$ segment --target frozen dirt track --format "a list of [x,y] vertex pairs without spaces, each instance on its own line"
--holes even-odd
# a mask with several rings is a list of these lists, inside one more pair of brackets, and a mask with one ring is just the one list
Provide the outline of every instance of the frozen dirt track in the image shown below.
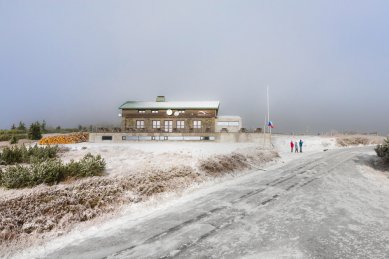
[[71,243],[59,249],[46,253],[45,258],[243,258],[389,258],[389,195],[388,182],[381,184],[365,177],[361,170],[369,148],[355,148],[330,151],[306,156],[300,160],[296,160],[272,171],[262,172],[253,172],[236,178],[232,181],[194,198],[188,202],[172,206],[165,209],[131,221],[108,233]]

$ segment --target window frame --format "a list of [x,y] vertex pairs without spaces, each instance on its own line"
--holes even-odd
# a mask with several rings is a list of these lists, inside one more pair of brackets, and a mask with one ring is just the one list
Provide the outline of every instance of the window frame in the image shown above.
[[176,128],[179,129],[185,129],[185,121],[183,120],[177,120],[176,123]]
[[201,129],[202,127],[202,121],[200,120],[194,120],[193,123],[193,128],[196,129]]
[[145,127],[145,121],[143,120],[136,120],[136,128],[139,129],[144,129]]
[[152,128],[155,129],[161,129],[161,121],[159,120],[152,120]]
[[218,121],[217,124],[217,126],[222,127],[222,126],[231,127],[238,127],[240,126],[240,122],[238,121]]

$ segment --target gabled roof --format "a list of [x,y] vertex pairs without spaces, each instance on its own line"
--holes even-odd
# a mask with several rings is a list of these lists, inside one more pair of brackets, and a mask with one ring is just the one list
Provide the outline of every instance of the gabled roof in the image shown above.
[[191,101],[187,102],[154,102],[132,101],[128,101],[119,107],[119,109],[214,109],[218,110],[219,108],[220,102],[218,101],[203,101],[195,102]]

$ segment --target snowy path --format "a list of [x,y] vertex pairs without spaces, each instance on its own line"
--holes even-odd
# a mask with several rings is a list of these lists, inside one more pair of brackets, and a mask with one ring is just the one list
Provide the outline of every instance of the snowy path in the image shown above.
[[215,187],[210,191],[197,193],[190,200],[176,204],[142,217],[135,218],[106,232],[102,229],[100,234],[77,240],[58,249],[46,251],[44,257],[50,258],[243,258],[389,258],[389,198],[388,178],[384,184],[363,175],[361,167],[369,147],[337,150],[314,154],[291,162],[280,168],[265,172],[254,172]]

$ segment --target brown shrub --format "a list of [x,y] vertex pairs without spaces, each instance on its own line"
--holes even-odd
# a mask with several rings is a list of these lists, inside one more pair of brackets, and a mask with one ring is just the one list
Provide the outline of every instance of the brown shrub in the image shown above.
[[[151,172],[141,175],[122,178],[114,178],[106,177],[100,178],[94,177],[70,186],[66,186],[48,187],[33,193],[4,201],[0,201],[0,241],[14,239],[30,233],[42,233],[51,231],[53,229],[62,229],[77,222],[87,221],[105,213],[113,211],[121,204],[126,203],[138,202],[159,193],[176,190],[189,184],[194,182],[198,177],[194,170],[188,167],[182,168],[173,168],[169,171],[161,171]],[[129,197],[127,193],[136,194]]]
[[275,159],[279,157],[278,153],[274,151],[254,150],[243,150],[242,153],[233,153],[225,155],[218,155],[208,158],[204,160],[200,161],[199,166],[200,171],[204,172],[208,175],[213,176],[218,176],[235,171],[240,170],[250,169],[255,167],[260,166]]
[[114,204],[122,203],[125,190],[117,179],[99,178],[92,178],[88,180],[73,186],[59,187],[48,187],[33,193],[4,201],[0,201],[0,239],[2,241],[16,238],[33,232],[42,233],[50,231],[55,228],[61,229],[73,223],[89,220],[103,213],[110,212],[115,208]]
[[255,152],[249,151],[241,153],[234,153],[227,155],[220,155],[201,161],[197,168],[186,166],[174,167],[164,170],[156,168],[149,168],[145,173],[122,177],[94,177],[76,181],[69,185],[50,186],[33,189],[24,194],[5,200],[0,200],[0,242],[4,245],[29,237],[46,233],[56,230],[66,230],[76,223],[90,220],[104,214],[117,210],[120,205],[143,201],[156,194],[180,190],[194,183],[203,181],[210,177],[217,177],[238,170],[248,169],[272,160],[278,156],[277,152],[256,150]]
[[370,136],[357,135],[353,136],[345,136],[337,137],[336,139],[338,146],[345,147],[351,146],[366,145],[374,145],[381,144],[383,141],[383,137],[377,136]]

